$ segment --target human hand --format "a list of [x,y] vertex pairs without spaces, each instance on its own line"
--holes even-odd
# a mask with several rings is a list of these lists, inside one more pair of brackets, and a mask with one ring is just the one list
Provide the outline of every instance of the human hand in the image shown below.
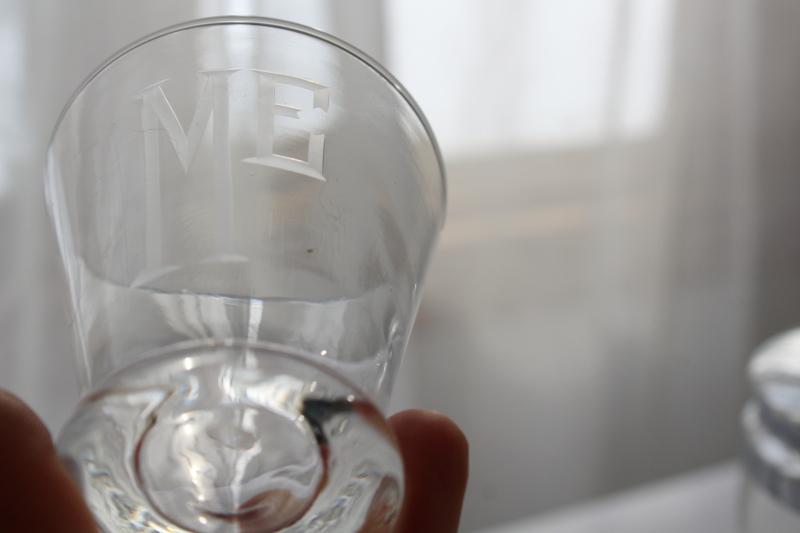
[[[0,390],[0,526],[5,533],[89,533],[97,530],[91,513],[58,457],[47,428],[32,410],[13,395]],[[405,465],[406,481],[405,501],[395,533],[453,533],[457,531],[468,472],[468,444],[461,430],[449,419],[439,414],[417,410],[409,410],[390,417],[390,424],[396,434]]]

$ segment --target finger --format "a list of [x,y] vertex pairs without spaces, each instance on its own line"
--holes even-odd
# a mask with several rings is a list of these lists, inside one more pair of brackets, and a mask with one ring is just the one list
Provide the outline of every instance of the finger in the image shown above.
[[396,434],[405,466],[405,498],[397,529],[398,533],[457,533],[468,473],[468,443],[463,433],[453,421],[441,414],[426,411],[412,410],[402,412],[390,418],[390,423]]
[[3,532],[14,533],[70,531],[76,533],[96,532],[96,526],[78,490],[59,461],[48,430],[32,410],[10,393],[0,390],[0,517]]

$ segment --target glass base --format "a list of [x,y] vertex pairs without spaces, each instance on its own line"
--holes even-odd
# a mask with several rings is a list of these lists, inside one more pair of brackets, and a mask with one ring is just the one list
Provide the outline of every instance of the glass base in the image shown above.
[[83,400],[58,439],[59,451],[78,483],[101,528],[108,531],[201,532],[314,532],[391,531],[400,510],[403,490],[402,463],[393,435],[381,413],[356,389],[324,367],[281,348],[264,345],[195,343],[172,348],[114,375]]

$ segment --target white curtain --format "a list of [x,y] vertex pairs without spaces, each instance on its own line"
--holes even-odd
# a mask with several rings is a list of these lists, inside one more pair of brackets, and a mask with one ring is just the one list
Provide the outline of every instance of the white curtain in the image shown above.
[[[764,263],[762,221],[770,219],[779,233],[769,236],[774,244],[793,239],[791,225],[800,216],[785,209],[778,223],[770,201],[798,194],[788,177],[764,199],[764,162],[759,151],[773,126],[761,116],[764,94],[800,80],[800,69],[784,54],[765,56],[764,46],[795,33],[765,16],[795,18],[797,9],[791,2],[656,0],[508,0],[503,2],[406,0],[387,4],[387,60],[429,114],[449,163],[450,214],[406,361],[416,366],[417,401],[451,414],[472,440],[472,476],[464,522],[470,530],[564,505],[736,455],[745,358],[756,341],[797,318],[798,305],[778,304],[786,296],[766,293],[759,273]],[[798,253],[774,259],[782,268],[777,286],[796,287]],[[779,108],[788,123],[800,119],[799,110],[784,92]],[[795,177],[800,168],[794,161],[777,170]],[[772,66],[772,76],[762,77],[764,60]],[[792,161],[787,141],[781,157]],[[773,314],[769,323],[759,317],[766,310]]]

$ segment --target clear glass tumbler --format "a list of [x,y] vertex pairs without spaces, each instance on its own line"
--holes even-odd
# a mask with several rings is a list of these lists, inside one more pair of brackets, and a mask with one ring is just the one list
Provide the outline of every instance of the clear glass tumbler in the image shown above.
[[442,162],[433,134],[413,99],[381,66],[350,45],[310,28],[262,18],[220,18],[195,21],[166,29],[135,42],[106,61],[79,87],[58,120],[47,156],[46,193],[68,279],[84,396],[57,444],[104,531],[375,531],[391,529],[403,499],[402,462],[382,413],[416,313],[423,276],[444,218],[445,186]]

